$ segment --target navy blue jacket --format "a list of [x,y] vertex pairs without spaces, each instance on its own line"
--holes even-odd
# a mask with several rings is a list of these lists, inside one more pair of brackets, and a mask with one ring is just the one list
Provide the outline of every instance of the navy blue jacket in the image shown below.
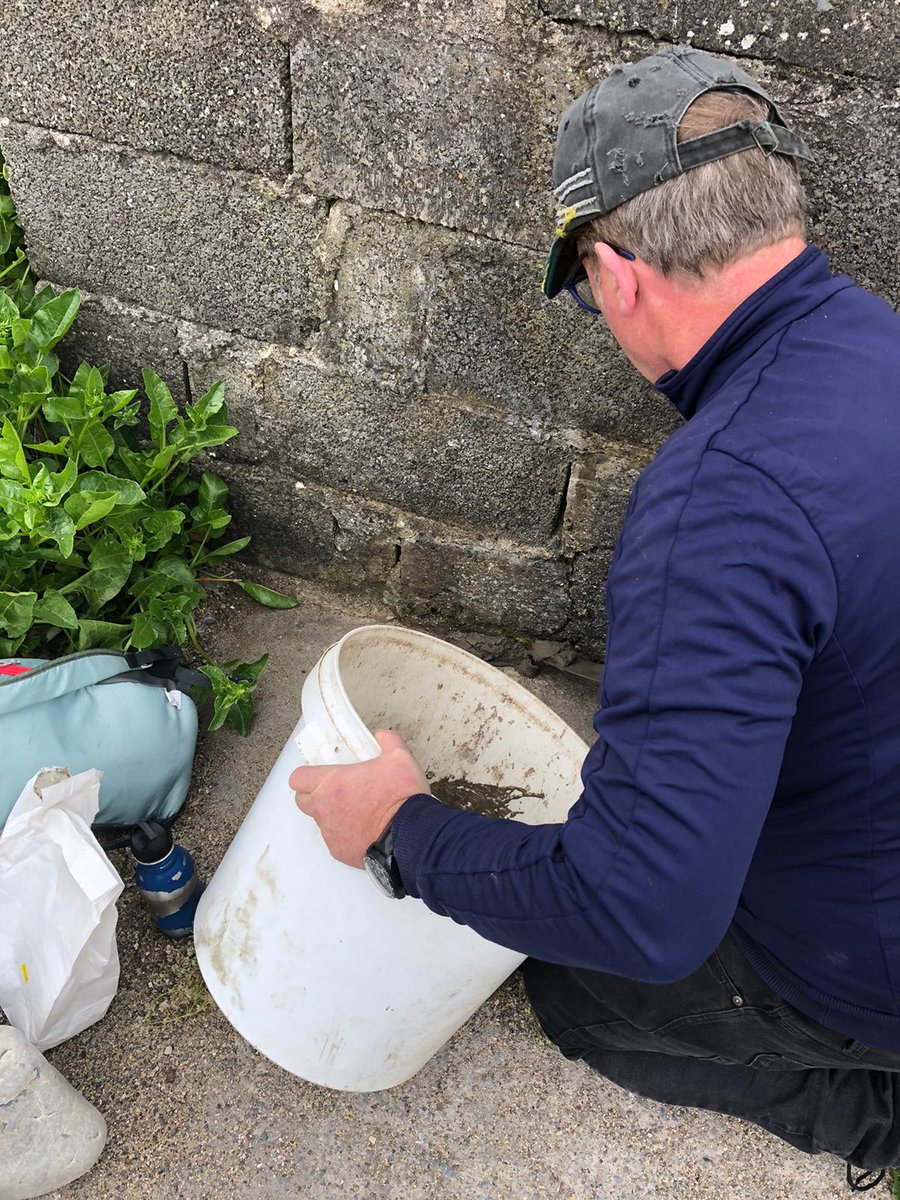
[[636,483],[608,581],[609,643],[595,742],[583,766],[583,793],[563,824],[527,826],[455,811],[426,796],[408,799],[395,818],[395,855],[408,890],[437,912],[471,926],[487,938],[539,958],[655,983],[679,980],[703,963],[730,927],[755,971],[789,1003],[834,1030],[885,1049],[900,1050],[900,319],[880,300],[829,270],[825,255],[810,246],[737,309],[684,368],[656,381],[689,421],[672,436]]

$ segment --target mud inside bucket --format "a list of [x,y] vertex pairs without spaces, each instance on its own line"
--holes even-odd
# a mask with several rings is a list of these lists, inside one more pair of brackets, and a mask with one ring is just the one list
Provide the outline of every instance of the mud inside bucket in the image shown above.
[[[431,791],[448,805],[497,817],[515,817],[532,823],[562,819],[575,799],[570,758],[560,743],[572,732],[525,689],[495,669],[447,643],[402,629],[374,627],[358,630],[343,641],[338,661],[338,673],[347,701],[368,730],[394,729],[406,740],[426,774]],[[535,762],[534,746],[536,733],[548,755]]]

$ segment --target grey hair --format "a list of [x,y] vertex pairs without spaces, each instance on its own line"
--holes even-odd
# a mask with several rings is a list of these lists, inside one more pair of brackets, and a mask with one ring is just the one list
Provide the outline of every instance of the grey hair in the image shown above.
[[[691,169],[679,176],[638,195],[591,222],[576,234],[580,256],[589,256],[598,240],[629,250],[665,275],[680,273],[701,278],[707,269],[722,267],[751,252],[790,236],[806,236],[806,199],[803,184],[793,159],[754,148]],[[766,103],[751,94],[718,90],[704,93],[689,106],[678,128],[679,143],[748,117],[763,119],[768,115]]]

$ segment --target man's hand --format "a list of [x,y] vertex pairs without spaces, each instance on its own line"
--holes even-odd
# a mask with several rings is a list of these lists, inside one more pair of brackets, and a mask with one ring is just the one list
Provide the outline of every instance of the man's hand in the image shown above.
[[375,736],[382,750],[378,758],[351,765],[298,767],[290,776],[289,785],[295,791],[297,807],[316,821],[332,857],[350,866],[361,868],[366,850],[381,835],[405,800],[418,793],[429,793],[429,786],[423,772],[400,736],[392,731],[378,731]]

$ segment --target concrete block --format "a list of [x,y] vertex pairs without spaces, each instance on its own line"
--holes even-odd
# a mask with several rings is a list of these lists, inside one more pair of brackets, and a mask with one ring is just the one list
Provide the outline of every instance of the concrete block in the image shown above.
[[541,76],[536,72],[534,48],[512,23],[487,31],[470,15],[469,23],[417,17],[407,9],[401,20],[390,6],[330,16],[310,13],[298,30],[291,57],[294,121],[294,168],[304,187],[316,194],[355,200],[367,207],[385,209],[430,222],[468,229],[515,241],[542,246],[552,225],[552,206],[548,185],[556,122]]
[[[62,370],[71,377],[83,360],[96,367],[109,366],[108,390],[142,388],[141,370],[146,367],[156,372],[167,384],[177,402],[184,403],[186,397],[184,365],[179,348],[178,323],[174,318],[139,306],[126,304],[116,299],[82,291],[82,301],[76,321],[57,350]],[[56,283],[58,291],[68,285]]]
[[404,532],[404,518],[393,510],[333,491],[306,484],[279,470],[221,460],[215,469],[229,483],[234,536],[251,535],[253,539],[243,556],[261,565],[343,588],[368,590],[380,594],[397,558],[399,541]]
[[592,319],[565,296],[548,303],[540,293],[542,254],[473,235],[430,227],[389,215],[344,206],[346,232],[334,318],[326,337],[327,352],[337,362],[364,366],[384,379],[420,379],[429,393],[475,397],[530,424],[550,429],[573,428],[655,445],[681,420],[671,404],[644,382],[614,343],[604,323]]
[[463,523],[507,533],[523,541],[545,538],[557,523],[569,464],[561,448],[544,444],[496,414],[461,405],[446,398],[393,387],[332,371],[323,363],[277,346],[266,362],[265,395],[260,417],[268,422],[266,436],[277,449],[277,461],[300,480],[355,493],[414,512],[425,518]]
[[108,1130],[103,1117],[15,1028],[0,1025],[0,1200],[24,1200],[54,1191],[77,1179],[91,1169],[104,1149]]
[[333,312],[324,337],[325,352],[332,360],[348,367],[368,371],[383,381],[418,380],[421,375],[422,348],[431,274],[440,257],[444,234],[442,230],[339,202],[332,211],[331,221],[335,239],[339,240],[342,248],[334,285],[335,291]]
[[804,170],[810,204],[810,231],[812,240],[829,252],[833,269],[847,272],[859,283],[883,296],[895,307],[900,306],[900,257],[896,233],[898,196],[896,163],[900,160],[900,96],[895,89],[842,77],[799,78],[776,67],[765,67],[763,73],[775,94],[785,97],[787,107],[818,158],[815,166]]
[[642,33],[659,40],[675,40],[679,24],[677,17],[678,6],[665,0],[542,0],[541,9],[550,19],[565,22],[577,22],[602,28],[620,34]]
[[591,551],[599,549],[611,551],[621,528],[631,490],[644,464],[633,456],[623,457],[612,453],[605,455],[589,455],[574,464],[569,484],[562,530],[563,546],[567,552]]
[[544,0],[543,11],[554,20],[582,22],[622,34],[645,33],[660,41],[688,42],[712,53],[756,58],[809,68],[817,73],[826,72],[874,77],[893,84],[897,78],[897,45],[900,40],[900,7],[892,0],[872,0],[864,6],[846,5],[830,0],[739,0],[682,0],[677,4],[659,0]]
[[402,544],[399,562],[391,577],[387,599],[392,599],[400,614],[429,622],[445,621],[462,628],[530,637],[553,636],[564,624],[569,613],[568,565],[521,547],[467,541],[423,535]]
[[594,550],[577,554],[572,565],[569,589],[570,614],[558,637],[589,658],[596,660],[603,659],[608,628],[605,589],[613,549],[607,545]]
[[319,324],[332,287],[328,273],[327,205],[286,184],[190,163],[180,159],[135,153],[80,137],[61,135],[10,122],[0,124],[0,150],[8,162],[11,186],[35,271],[50,279],[65,278],[85,288],[205,324],[265,338],[301,341]]
[[770,0],[750,0],[740,5],[727,0],[687,0],[678,6],[677,36],[711,52],[751,57],[805,68],[819,75],[826,73],[875,77],[892,84],[897,80],[897,46],[900,35],[900,10],[893,0],[872,0],[863,6],[820,0],[773,4]]
[[655,446],[681,422],[671,403],[641,378],[614,341],[605,323],[584,312],[566,294],[548,302],[540,292],[543,255],[469,236],[446,235],[445,248],[431,271],[424,355],[424,377],[429,390],[481,396],[526,420],[551,428],[573,428]]
[[254,7],[239,0],[180,0],[176,5],[157,0],[124,0],[119,4],[84,5],[71,0],[37,6],[29,0],[5,0],[3,8],[3,54],[0,60],[0,116],[150,150],[166,150],[192,159],[284,177],[290,172],[290,131],[288,51],[254,19]]

